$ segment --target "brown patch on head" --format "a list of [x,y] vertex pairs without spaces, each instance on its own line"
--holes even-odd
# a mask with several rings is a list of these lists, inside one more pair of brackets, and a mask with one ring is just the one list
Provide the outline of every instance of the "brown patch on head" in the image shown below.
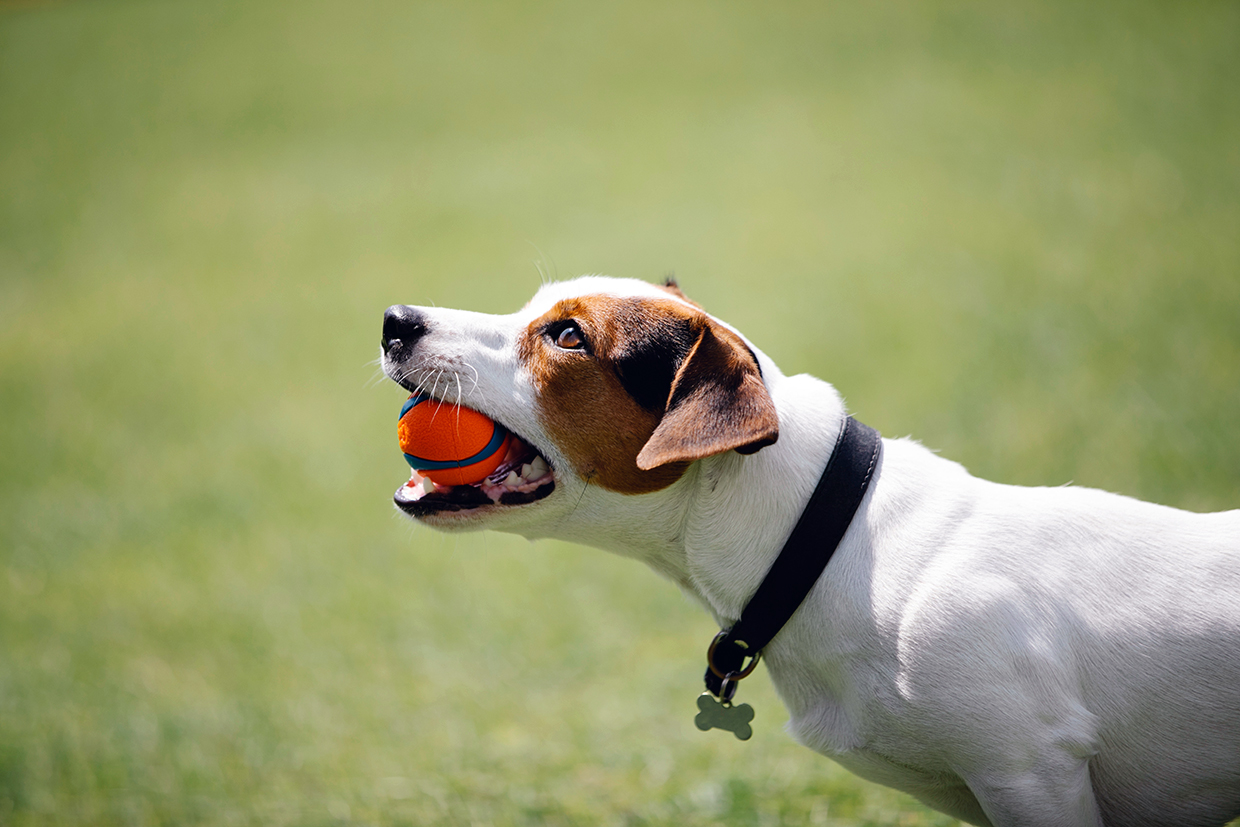
[[674,277],[669,275],[666,279],[663,285],[657,285],[662,289],[674,296],[690,304],[696,308],[701,309],[699,305],[688,298],[680,288]]
[[[551,437],[569,458],[579,475],[607,489],[628,494],[654,492],[678,480],[691,461],[732,449],[753,452],[777,439],[778,419],[753,355],[737,335],[713,322],[706,314],[675,300],[594,296],[563,300],[529,326],[519,348],[521,359],[530,367],[539,395],[540,413]],[[585,342],[581,348],[564,349],[555,341],[569,324],[576,326]],[[571,334],[560,341],[574,343]]]

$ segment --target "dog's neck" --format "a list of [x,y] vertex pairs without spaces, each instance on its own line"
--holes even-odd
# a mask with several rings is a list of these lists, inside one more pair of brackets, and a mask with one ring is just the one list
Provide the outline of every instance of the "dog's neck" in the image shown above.
[[802,512],[830,456],[845,410],[838,393],[828,384],[807,375],[784,377],[776,374],[767,378],[780,415],[781,438],[777,443],[747,457],[732,451],[696,462],[674,485],[653,494],[624,496],[586,485],[568,512],[521,533],[579,542],[640,560],[696,598],[723,626],[734,622],[772,564]]
[[699,484],[690,505],[683,549],[696,595],[704,599],[721,625],[732,625],[772,565],[802,513],[828,461],[846,411],[837,391],[825,382],[803,375],[771,380],[771,394],[779,411],[781,439],[750,457],[731,452],[700,461]]

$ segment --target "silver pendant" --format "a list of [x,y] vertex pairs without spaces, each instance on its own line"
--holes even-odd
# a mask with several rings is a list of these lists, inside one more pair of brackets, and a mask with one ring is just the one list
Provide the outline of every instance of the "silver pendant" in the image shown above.
[[748,740],[752,734],[750,723],[754,717],[754,710],[747,702],[734,706],[729,702],[719,702],[708,692],[704,692],[697,698],[698,713],[694,719],[695,727],[704,732],[714,728],[730,731],[740,740]]

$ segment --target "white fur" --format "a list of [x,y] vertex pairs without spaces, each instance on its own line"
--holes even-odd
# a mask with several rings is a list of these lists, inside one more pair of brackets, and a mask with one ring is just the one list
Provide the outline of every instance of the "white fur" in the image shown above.
[[[794,737],[866,778],[907,791],[936,809],[978,825],[1218,825],[1240,814],[1240,510],[1199,515],[1086,488],[1021,488],[987,482],[908,440],[885,440],[881,464],[844,540],[803,606],[763,653],[770,675],[790,712]],[[467,403],[488,412],[534,442],[557,470],[557,491],[531,505],[435,516],[426,522],[441,528],[489,528],[573,540],[641,559],[699,600],[724,627],[735,621],[795,524],[829,455],[846,409],[833,387],[809,375],[787,377],[754,347],[780,419],[779,442],[747,457],[731,452],[695,462],[678,482],[657,493],[628,497],[583,484],[537,420],[534,383],[513,346],[519,332],[561,298],[591,294],[669,297],[645,282],[589,277],[545,286],[521,313],[501,317],[426,307],[433,331],[419,345],[419,378],[438,370]],[[391,376],[411,367],[385,364]]]

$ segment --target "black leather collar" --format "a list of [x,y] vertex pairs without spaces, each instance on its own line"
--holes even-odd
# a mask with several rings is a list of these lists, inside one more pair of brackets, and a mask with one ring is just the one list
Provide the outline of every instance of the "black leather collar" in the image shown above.
[[879,432],[847,416],[827,465],[797,524],[773,565],[744,609],[737,623],[717,636],[708,651],[705,679],[707,689],[725,702],[730,702],[738,681],[750,673],[756,665],[761,651],[792,617],[826,567],[848,528],[867,490],[881,453],[881,438]]

